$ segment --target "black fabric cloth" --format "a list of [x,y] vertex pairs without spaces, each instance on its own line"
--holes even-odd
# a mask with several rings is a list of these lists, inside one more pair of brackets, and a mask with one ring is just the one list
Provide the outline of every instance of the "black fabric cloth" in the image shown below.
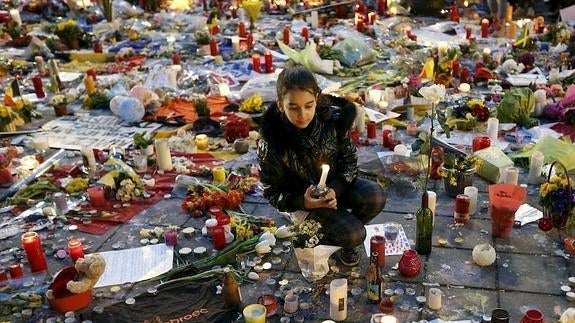
[[90,319],[94,322],[119,323],[159,323],[182,322],[210,322],[227,323],[236,321],[239,315],[236,310],[224,308],[224,303],[222,295],[216,295],[216,280],[204,282],[194,282],[187,284],[180,284],[166,288],[155,294],[144,294],[137,296],[135,304],[131,305],[121,302],[105,308],[104,312],[100,314],[93,312]]
[[318,183],[321,175],[321,164],[328,164],[330,168],[327,180],[327,186],[335,190],[338,197],[345,188],[353,182],[357,175],[357,160],[356,147],[350,139],[348,134],[356,115],[356,109],[353,103],[343,98],[323,95],[318,98],[318,102],[314,119],[306,129],[300,130],[293,126],[275,104],[268,108],[263,116],[261,124],[261,139],[258,146],[258,160],[261,168],[260,179],[264,186],[264,195],[272,205],[281,211],[304,210],[303,199],[304,193],[309,186]]

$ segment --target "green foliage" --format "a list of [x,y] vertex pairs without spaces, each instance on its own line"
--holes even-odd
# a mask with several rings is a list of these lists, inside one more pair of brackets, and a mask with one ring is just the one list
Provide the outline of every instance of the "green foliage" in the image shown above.
[[536,101],[534,94],[529,88],[515,88],[505,93],[505,94],[501,102],[497,108],[497,117],[501,123],[516,123],[518,126],[530,128],[537,124],[537,120],[531,117]]
[[210,40],[210,36],[209,35],[206,31],[202,30],[200,30],[195,33],[195,39],[197,44],[200,45],[208,45]]
[[210,110],[206,100],[204,99],[197,99],[194,104],[196,112],[199,117],[209,117],[210,115]]
[[134,144],[138,147],[144,149],[146,148],[154,142],[154,138],[150,138],[146,137],[144,132],[140,133],[137,132],[133,134],[133,136]]

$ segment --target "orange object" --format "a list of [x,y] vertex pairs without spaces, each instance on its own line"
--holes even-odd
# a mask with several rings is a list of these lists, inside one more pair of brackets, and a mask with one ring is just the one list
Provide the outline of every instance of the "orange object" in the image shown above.
[[95,84],[94,78],[90,75],[88,75],[85,79],[85,86],[87,94],[91,94],[95,92],[96,89]]
[[77,274],[77,270],[73,266],[62,269],[59,273],[57,273],[49,289],[52,290],[53,298],[48,299],[51,306],[54,310],[60,313],[65,313],[71,311],[76,311],[86,307],[92,302],[92,294],[91,290],[78,294],[74,294],[67,290],[66,287],[67,282],[72,281]]
[[[166,104],[161,107],[156,114],[156,118],[160,117],[183,116],[187,124],[188,123],[192,123],[199,118],[198,117],[194,107],[194,102],[180,98],[176,98],[171,100]],[[229,104],[227,98],[223,96],[211,96],[207,98],[207,104],[210,109],[211,115],[217,114],[221,114],[223,112],[223,108]]]
[[567,251],[571,254],[575,254],[575,238],[569,237],[568,237],[564,239],[564,246]]

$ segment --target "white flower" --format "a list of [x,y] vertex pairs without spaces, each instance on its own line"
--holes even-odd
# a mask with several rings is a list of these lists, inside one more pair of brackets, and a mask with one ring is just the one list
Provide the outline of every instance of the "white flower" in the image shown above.
[[151,231],[148,229],[141,229],[140,232],[140,237],[143,239],[147,239],[151,238]]
[[444,97],[446,93],[446,90],[444,85],[440,84],[433,84],[433,85],[420,88],[419,92],[423,97],[426,100],[434,104],[436,104],[440,102]]
[[523,63],[519,64],[514,60],[512,59],[508,59],[501,65],[501,69],[509,74],[517,74],[521,72],[526,67],[522,64]]
[[270,246],[275,246],[276,242],[276,239],[273,233],[265,231],[260,237],[259,240],[260,242],[267,241]]
[[263,240],[265,241],[262,241],[257,244],[256,243],[255,249],[258,254],[265,254],[271,252],[271,248],[268,240]]
[[293,234],[293,233],[288,226],[284,225],[283,225],[276,230],[275,235],[277,238],[282,239],[288,238],[292,236]]

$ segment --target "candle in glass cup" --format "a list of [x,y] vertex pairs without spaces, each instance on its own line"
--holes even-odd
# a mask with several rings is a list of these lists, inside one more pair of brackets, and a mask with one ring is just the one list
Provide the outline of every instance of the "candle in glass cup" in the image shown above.
[[261,65],[260,56],[259,54],[253,54],[252,56],[252,60],[253,70],[258,73],[262,73]]
[[347,279],[343,278],[339,278],[331,281],[330,284],[330,314],[329,312],[330,318],[336,321],[342,321],[346,319],[347,315],[347,307],[348,283]]
[[214,248],[214,249],[219,250],[221,250],[225,248],[226,244],[225,235],[225,231],[223,227],[219,226],[215,225],[217,226],[211,228],[211,232]]
[[369,121],[367,124],[367,138],[371,139],[376,138],[376,128],[377,126],[375,122],[373,121]]
[[491,143],[490,137],[486,136],[477,136],[473,138],[472,143],[472,151],[474,152],[490,147]]
[[232,45],[232,49],[233,53],[239,53],[240,51],[240,40],[239,36],[232,36],[231,39]]
[[88,75],[85,79],[84,83],[85,85],[86,93],[88,94],[92,94],[96,89],[95,82],[92,76]]
[[385,267],[385,255],[386,241],[384,236],[379,235],[375,235],[371,237],[370,242],[370,254],[374,252],[374,251],[378,253],[378,266],[381,268]]
[[358,19],[356,24],[356,28],[358,32],[362,33],[364,32],[365,24],[364,20],[362,19]]
[[10,278],[13,279],[18,279],[23,277],[24,275],[23,269],[21,264],[11,264],[8,270],[10,274]]
[[481,21],[481,37],[483,38],[487,38],[489,35],[489,20],[485,18],[484,17]]
[[458,194],[456,197],[454,213],[454,219],[455,223],[462,224],[467,224],[469,221],[470,198],[470,197],[464,194]]
[[68,250],[69,254],[73,261],[74,262],[75,262],[79,259],[85,257],[83,247],[81,240],[77,239],[71,239],[68,244]]
[[471,37],[472,35],[472,28],[470,27],[466,27],[466,38],[468,41]]
[[168,246],[176,246],[177,244],[177,232],[174,230],[166,230],[164,233],[165,244]]
[[288,45],[289,47],[290,39],[290,29],[287,27],[283,29],[283,40],[284,44]]
[[218,54],[218,45],[215,39],[211,39],[209,43],[210,51],[210,55],[213,56],[217,56]]
[[90,68],[92,69],[88,69],[86,72],[87,75],[92,77],[95,82],[97,79],[97,74],[95,70],[96,69]]
[[264,305],[258,304],[252,304],[245,307],[242,312],[246,323],[265,323],[266,321],[266,308]]
[[273,60],[271,52],[266,52],[264,55],[265,67],[266,73],[272,73],[273,71]]
[[539,151],[534,151],[531,157],[528,178],[528,183],[531,184],[539,184],[539,182],[541,178],[542,168],[544,161],[544,157],[543,153]]
[[468,195],[470,199],[469,204],[469,214],[472,215],[476,213],[477,208],[478,190],[476,187],[472,186],[468,186],[464,188],[464,195]]
[[284,297],[284,304],[283,311],[284,309],[284,314],[291,315],[295,314],[298,310],[299,308],[299,298],[298,294],[292,293],[290,293]]
[[33,85],[37,98],[44,98],[45,96],[45,92],[44,92],[42,80],[40,75],[35,75],[32,79]]
[[247,36],[245,23],[244,22],[240,22],[238,25],[238,33],[239,37],[245,38]]
[[253,49],[254,44],[254,40],[253,35],[251,32],[250,34],[248,34],[246,39],[247,49],[248,51],[252,49]]
[[224,167],[222,166],[217,166],[212,169],[213,181],[217,183],[224,183],[226,179],[226,171]]
[[164,171],[172,171],[173,167],[170,149],[167,139],[161,138],[163,139],[156,139],[154,145],[155,143],[155,148],[157,157],[157,161],[158,169]]
[[309,39],[309,29],[306,27],[305,26],[302,30],[302,36],[307,44],[308,41]]
[[195,140],[195,144],[196,142],[197,149],[203,150],[207,150],[209,147],[209,140],[207,135],[203,134],[198,134],[200,135],[196,135]]
[[497,141],[498,137],[499,124],[499,120],[496,118],[492,117],[488,119],[487,124],[487,134],[491,141],[493,142]]
[[442,306],[442,293],[440,289],[436,288],[430,288],[427,300],[428,302],[427,304],[430,309],[436,311],[436,310],[440,310]]
[[512,184],[514,185],[518,185],[519,169],[515,167],[509,167],[505,169],[505,178],[504,183]]
[[35,232],[26,232],[21,236],[22,245],[27,257],[31,272],[34,273],[43,271],[47,270],[47,263],[46,258],[44,253],[39,235]]
[[90,203],[94,206],[98,207],[106,205],[106,201],[104,188],[101,186],[92,186],[87,189],[87,192],[89,197]]

